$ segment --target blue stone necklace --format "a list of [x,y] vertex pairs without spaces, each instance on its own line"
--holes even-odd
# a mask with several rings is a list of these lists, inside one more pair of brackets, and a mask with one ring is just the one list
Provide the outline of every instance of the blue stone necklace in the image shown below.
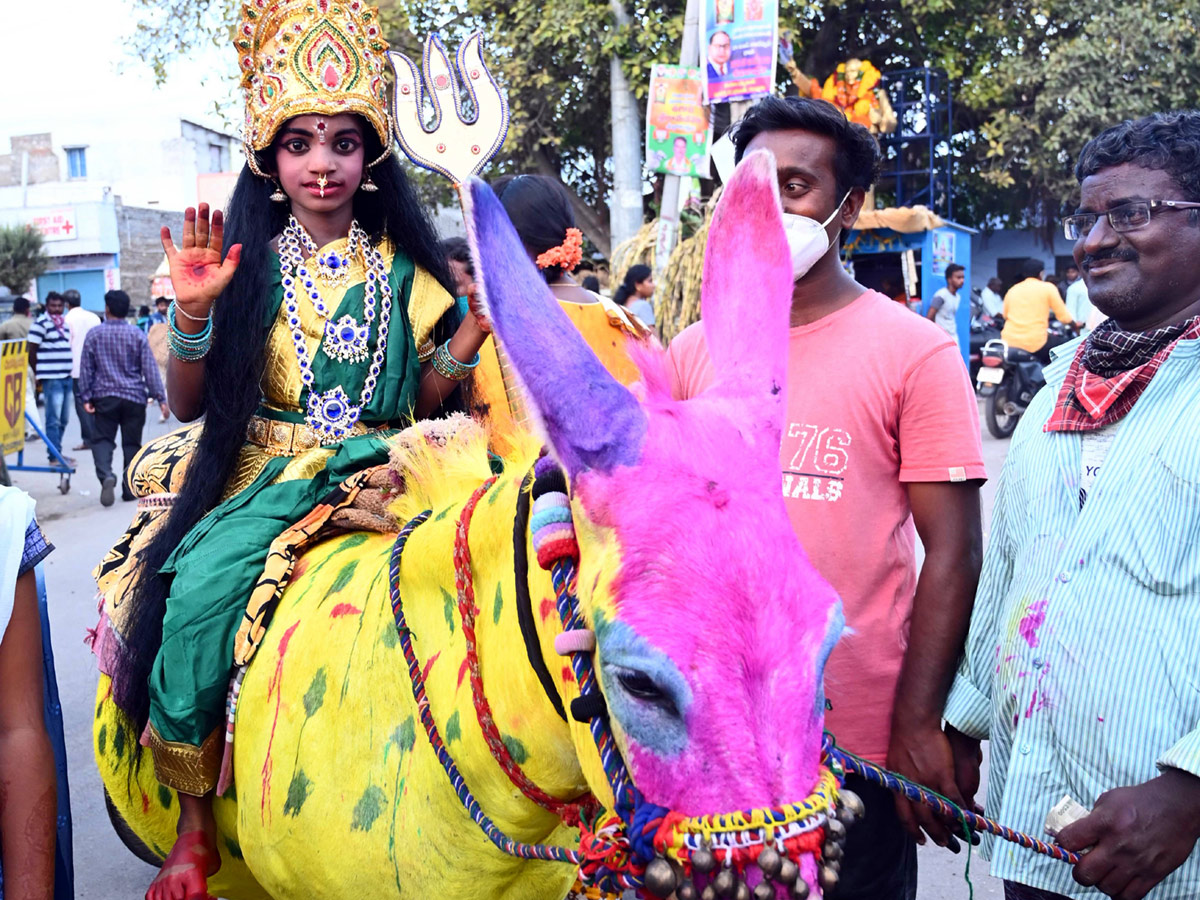
[[[305,419],[323,445],[335,443],[348,435],[371,400],[385,361],[391,306],[392,290],[383,256],[356,221],[352,222],[345,256],[330,250],[316,258],[315,272],[309,272],[308,264],[317,254],[315,243],[293,215],[282,233],[279,243],[280,269],[284,295],[284,304],[303,383],[309,390]],[[325,321],[322,348],[329,357],[348,364],[360,364],[368,361],[370,328],[376,316],[376,296],[379,296],[379,321],[377,341],[359,402],[355,405],[339,386],[325,392],[314,391],[312,368],[299,314],[299,295],[301,291],[308,296],[318,316]],[[364,290],[364,317],[361,324],[351,315],[345,314],[335,322],[328,321],[332,311],[321,296],[316,281],[326,282],[326,271],[335,282],[329,286],[340,286],[348,281],[350,262],[361,255],[366,275]]]

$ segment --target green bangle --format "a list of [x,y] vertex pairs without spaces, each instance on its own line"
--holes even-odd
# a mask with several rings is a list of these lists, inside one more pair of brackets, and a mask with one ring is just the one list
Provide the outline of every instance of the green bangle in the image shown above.
[[449,340],[435,348],[432,358],[432,363],[435,370],[445,378],[456,381],[462,381],[469,377],[481,360],[478,352],[470,363],[462,363],[453,356],[449,349]]

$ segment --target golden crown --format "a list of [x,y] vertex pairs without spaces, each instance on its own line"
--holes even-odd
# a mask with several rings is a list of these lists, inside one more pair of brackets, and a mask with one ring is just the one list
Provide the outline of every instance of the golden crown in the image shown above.
[[299,115],[355,113],[363,116],[375,130],[386,153],[393,146],[384,72],[389,66],[387,47],[375,8],[359,0],[246,0],[235,40],[246,98],[245,141],[253,151],[268,148],[284,121]]

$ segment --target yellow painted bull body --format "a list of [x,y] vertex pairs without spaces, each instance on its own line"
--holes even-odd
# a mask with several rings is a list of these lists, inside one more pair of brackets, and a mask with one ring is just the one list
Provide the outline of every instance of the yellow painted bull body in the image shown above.
[[[354,533],[323,542],[300,558],[265,640],[242,682],[233,749],[235,784],[215,803],[224,866],[209,885],[221,897],[563,897],[576,877],[569,866],[546,862],[526,864],[497,850],[464,812],[421,727],[389,600],[388,567],[394,536]],[[416,652],[426,669],[432,711],[446,742],[481,804],[505,831],[519,840],[574,845],[579,836],[519,793],[497,766],[484,742],[472,699],[451,554],[458,514],[472,491],[490,475],[484,437],[477,431],[430,460],[428,486],[409,472],[409,491],[395,511],[402,520],[428,507],[435,513],[407,542],[399,584]],[[568,725],[558,716],[525,655],[514,595],[513,526],[520,483],[536,454],[518,454],[475,510],[469,534],[479,612],[476,627],[483,680],[497,724],[514,758],[540,787],[564,799],[587,793],[588,785]],[[148,754],[131,774],[132,729],[108,696],[108,678],[101,681],[94,735],[101,774],[116,810],[141,841],[160,856],[172,845],[179,803],[155,778]],[[533,563],[528,580],[542,649],[566,701],[576,695],[573,680],[552,649],[558,626],[549,576]]]
[[[829,802],[810,808],[805,798],[823,797],[821,671],[843,623],[838,598],[807,560],[791,528],[780,493],[778,467],[792,274],[781,221],[773,159],[753,153],[729,182],[712,224],[705,282],[705,316],[716,379],[712,388],[687,402],[672,400],[662,352],[647,348],[635,354],[644,379],[637,396],[606,372],[544,286],[493,195],[478,181],[469,185],[470,234],[492,320],[565,478],[568,492],[525,522],[520,511],[521,484],[537,454],[530,440],[516,440],[497,481],[479,497],[476,491],[491,475],[484,433],[470,422],[438,440],[402,436],[392,457],[404,489],[390,509],[400,523],[427,509],[432,513],[407,541],[396,582],[436,725],[480,808],[516,841],[576,847],[579,834],[520,792],[482,737],[468,665],[453,554],[464,505],[477,500],[467,533],[482,683],[507,754],[543,792],[564,800],[591,796],[610,811],[614,804],[588,726],[556,712],[552,695],[568,710],[580,691],[554,640],[561,630],[549,575],[537,565],[534,543],[569,517],[578,539],[578,612],[595,642],[591,657],[601,698],[628,775],[645,802],[697,826],[687,834],[709,842],[718,819],[727,847],[773,847],[789,833],[762,812],[796,808],[794,869],[818,897],[816,858]],[[233,784],[214,804],[223,866],[208,886],[226,898],[560,898],[577,876],[569,864],[511,858],[493,846],[465,811],[421,724],[391,606],[389,563],[395,535],[352,533],[319,543],[301,556],[242,684],[232,747]],[[134,764],[135,730],[116,707],[101,679],[94,747],[115,812],[147,859],[160,858],[172,842],[179,801],[155,781],[147,754]],[[518,617],[517,587],[527,584],[533,633],[527,646]],[[651,852],[680,854],[683,831]],[[740,874],[752,888],[765,876],[749,864]],[[544,685],[534,670],[538,659],[549,673]],[[516,549],[531,561],[522,572]]]

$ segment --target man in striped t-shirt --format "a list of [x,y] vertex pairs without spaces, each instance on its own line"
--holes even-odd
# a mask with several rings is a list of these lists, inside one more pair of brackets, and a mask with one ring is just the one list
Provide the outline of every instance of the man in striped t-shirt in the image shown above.
[[992,874],[1005,880],[1006,900],[1082,900],[1102,893],[1123,900],[1193,900],[1200,895],[1200,509],[1200,399],[1200,167],[1200,111],[1158,114],[1111,128],[1084,147],[1075,172],[1080,182],[1080,206],[1064,223],[1095,308],[1111,317],[1082,340],[1053,350],[1044,388],[1033,400],[1012,439],[994,505],[992,525],[965,653],[944,711],[962,793],[968,801],[978,785],[979,738],[991,741],[987,812],[1006,826],[1039,836],[1051,808],[1068,796],[1090,812],[1056,832],[1062,847],[1085,855],[1073,866],[1010,844],[988,848]]
[[[69,418],[69,409],[73,400],[72,377],[72,357],[69,327],[64,318],[64,300],[58,292],[50,292],[46,298],[45,311],[34,321],[27,338],[31,366],[35,372],[35,377],[41,384],[45,405],[46,432],[49,444],[61,453],[63,433]],[[53,455],[49,454],[51,466],[58,464]]]

